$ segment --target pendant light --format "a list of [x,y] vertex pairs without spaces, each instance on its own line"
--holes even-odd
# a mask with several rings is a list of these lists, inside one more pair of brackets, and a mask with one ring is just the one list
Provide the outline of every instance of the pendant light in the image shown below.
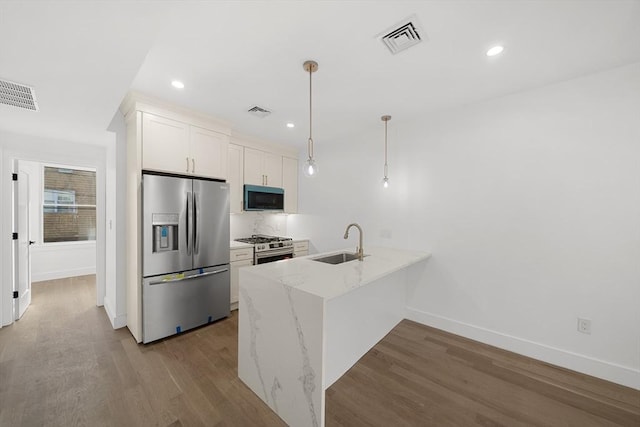
[[387,145],[388,147],[387,138],[387,124],[391,117],[390,115],[385,115],[381,117],[381,119],[385,124],[385,134],[384,157],[384,176],[382,181],[383,185],[384,188],[388,188],[389,184],[388,172],[387,151]]
[[312,60],[304,61],[303,67],[309,74],[309,127],[308,150],[308,158],[304,166],[304,172],[305,176],[310,177],[317,175],[318,169],[314,159],[314,155],[313,146],[314,142],[312,138],[312,75],[318,68],[318,63]]

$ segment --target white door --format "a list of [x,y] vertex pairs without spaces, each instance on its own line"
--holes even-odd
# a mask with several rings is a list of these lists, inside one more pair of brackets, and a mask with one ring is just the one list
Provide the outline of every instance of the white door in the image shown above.
[[21,170],[18,172],[17,195],[14,195],[14,202],[18,206],[15,210],[14,224],[14,228],[18,233],[18,239],[16,255],[16,279],[18,296],[15,300],[15,306],[14,311],[16,320],[20,319],[28,307],[31,301],[31,270],[30,247],[29,216],[29,174]]

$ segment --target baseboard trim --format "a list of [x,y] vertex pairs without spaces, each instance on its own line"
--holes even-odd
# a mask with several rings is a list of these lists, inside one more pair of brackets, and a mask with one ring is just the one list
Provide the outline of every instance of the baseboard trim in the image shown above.
[[60,279],[64,278],[80,276],[96,274],[96,266],[92,267],[65,270],[51,271],[39,273],[32,273],[32,282],[36,282],[43,281]]
[[104,308],[106,313],[109,320],[112,325],[113,329],[118,329],[126,326],[126,322],[127,318],[125,315],[116,316],[114,311],[112,307],[111,301],[105,296],[104,301]]
[[512,336],[445,317],[407,307],[406,318],[413,321],[500,348],[558,366],[579,372],[629,387],[640,390],[640,370],[608,362],[587,356]]

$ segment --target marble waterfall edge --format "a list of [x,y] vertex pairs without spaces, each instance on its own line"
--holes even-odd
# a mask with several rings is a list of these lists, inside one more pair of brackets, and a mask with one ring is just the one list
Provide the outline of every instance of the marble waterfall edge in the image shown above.
[[261,399],[289,425],[323,426],[324,404],[324,388],[322,383],[323,325],[323,300],[275,280],[271,280],[251,272],[251,268],[243,268],[240,272],[238,375]]
[[429,253],[377,247],[370,247],[363,261],[356,260],[335,265],[314,261],[314,258],[334,254],[328,253],[240,268],[238,375],[243,382],[290,426],[324,426],[325,414],[325,390],[371,348],[403,318],[406,310],[406,295],[408,283],[408,267],[429,258]]

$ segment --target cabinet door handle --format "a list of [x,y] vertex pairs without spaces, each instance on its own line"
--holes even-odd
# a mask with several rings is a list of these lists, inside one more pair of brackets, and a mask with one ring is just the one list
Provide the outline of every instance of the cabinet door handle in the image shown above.
[[194,158],[190,159],[192,160],[192,173],[195,173],[195,160]]
[[268,175],[265,175],[265,185],[268,185]]
[[186,157],[186,165],[187,163],[186,171],[188,174],[189,170],[189,159],[190,158]]

